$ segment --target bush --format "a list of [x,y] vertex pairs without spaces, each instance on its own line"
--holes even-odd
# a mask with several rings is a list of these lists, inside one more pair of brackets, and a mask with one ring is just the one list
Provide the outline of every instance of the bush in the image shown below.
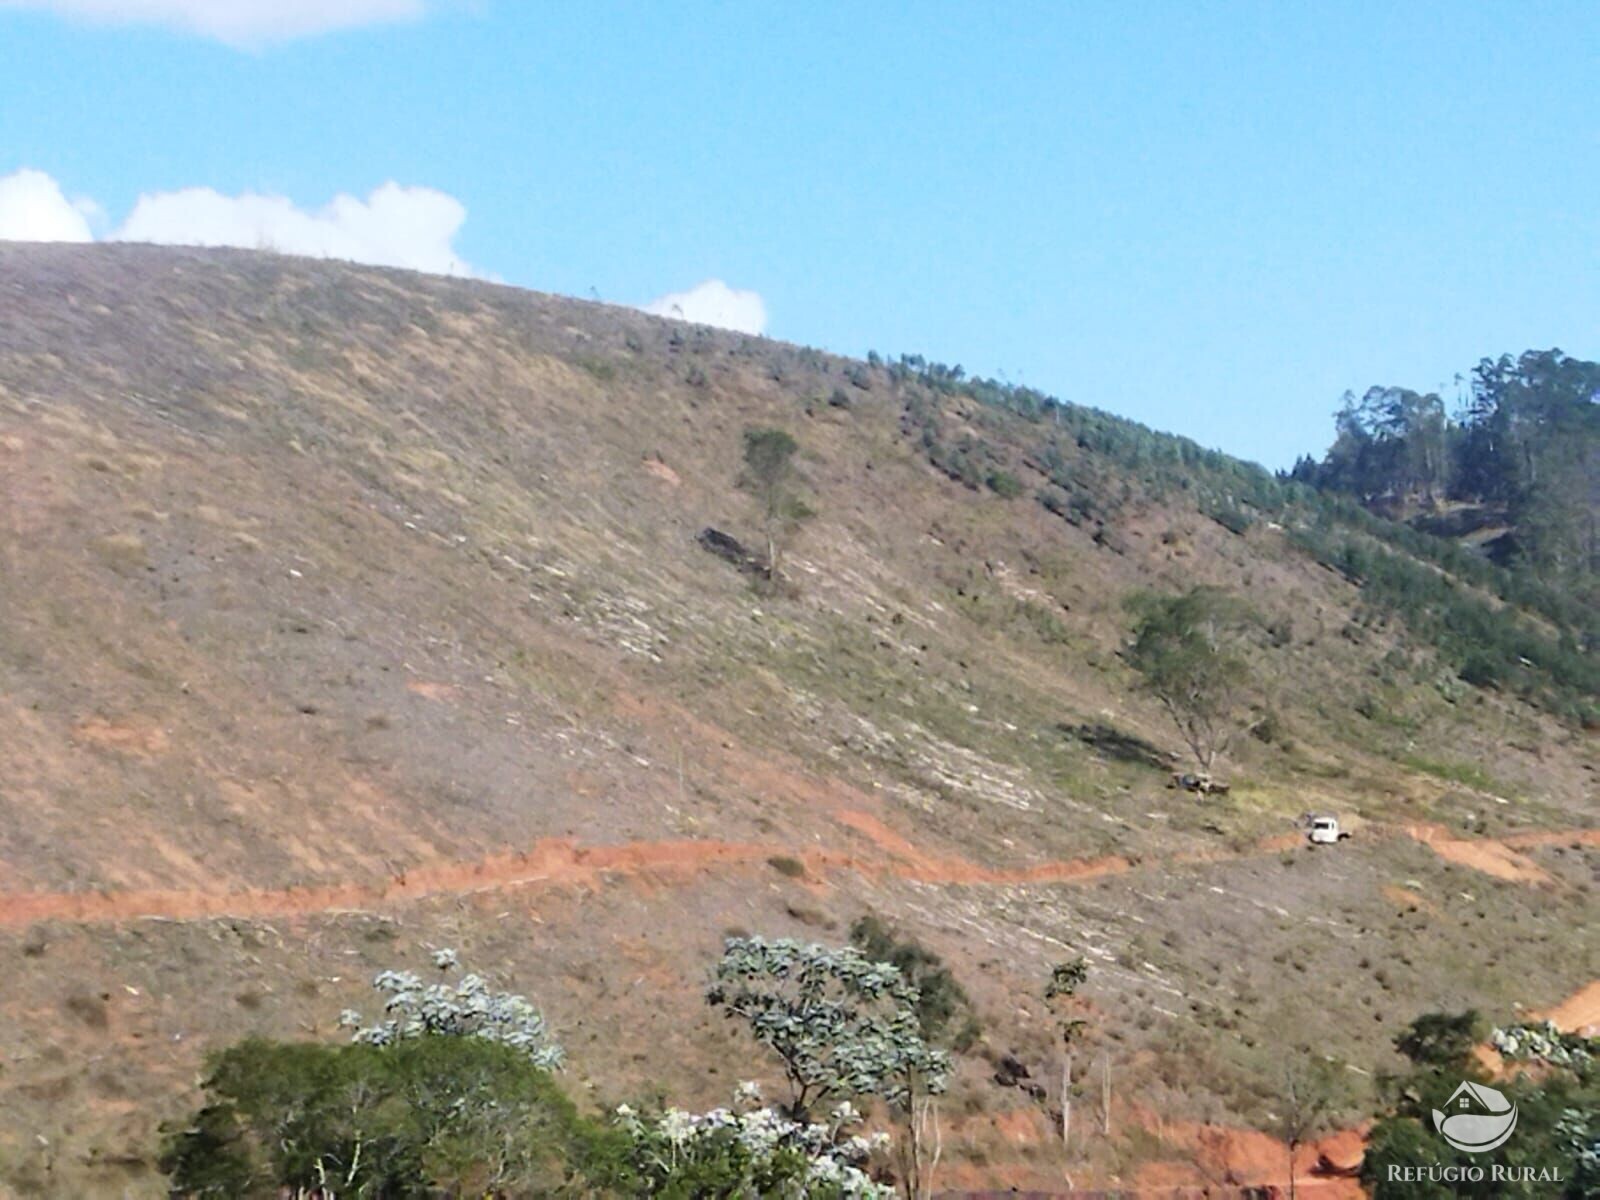
[[[1360,1176],[1376,1200],[1465,1197],[1589,1197],[1600,1187],[1600,1082],[1594,1070],[1599,1041],[1562,1035],[1552,1027],[1514,1026],[1492,1034],[1498,1048],[1513,1059],[1536,1060],[1535,1070],[1498,1079],[1491,1085],[1517,1108],[1515,1138],[1494,1149],[1475,1154],[1457,1153],[1434,1132],[1439,1116],[1465,1082],[1486,1082],[1473,1052],[1481,1031],[1475,1013],[1425,1014],[1396,1038],[1396,1046],[1413,1064],[1407,1075],[1382,1081],[1388,1102],[1371,1130]],[[1406,1172],[1418,1172],[1422,1182],[1406,1180]],[[1452,1182],[1437,1177],[1446,1170],[1454,1173]],[[1531,1166],[1534,1178],[1518,1177]],[[1558,1181],[1540,1172],[1560,1174]]]
[[1222,503],[1204,507],[1202,510],[1205,515],[1236,535],[1245,535],[1255,524],[1254,518],[1233,503]]
[[1005,469],[991,470],[986,479],[987,486],[997,495],[1008,500],[1021,496],[1024,490],[1023,485],[1016,475]]
[[869,958],[894,965],[919,994],[915,1008],[923,1037],[930,1042],[964,1051],[977,1042],[982,1030],[968,995],[937,954],[912,937],[900,934],[876,916],[868,914],[855,921],[850,928],[851,942]]
[[673,1107],[644,1116],[625,1105],[616,1109],[613,1124],[622,1137],[625,1161],[599,1181],[626,1195],[681,1198],[685,1200],[744,1200],[748,1197],[804,1197],[810,1200],[889,1200],[891,1188],[873,1182],[866,1170],[873,1153],[888,1144],[886,1135],[862,1136],[856,1132],[862,1117],[847,1101],[835,1106],[826,1122],[799,1122],[763,1105],[755,1084],[743,1084],[731,1106],[696,1115]]
[[780,856],[768,857],[768,865],[781,874],[790,878],[799,878],[805,876],[806,872],[804,864],[799,860],[790,856]]
[[282,1191],[360,1196],[417,1196],[444,1192],[561,1195],[573,1188],[600,1132],[584,1121],[550,1076],[513,1047],[479,1038],[433,1034],[380,1045],[361,1043],[338,1046],[247,1040],[208,1059],[205,1105],[182,1127],[167,1128],[159,1162],[177,1194],[219,1198],[276,1196]]

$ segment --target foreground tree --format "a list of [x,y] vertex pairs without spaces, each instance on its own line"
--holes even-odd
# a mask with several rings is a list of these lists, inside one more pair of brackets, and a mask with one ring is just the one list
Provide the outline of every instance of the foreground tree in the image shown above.
[[210,1058],[203,1086],[207,1101],[185,1124],[168,1129],[160,1160],[176,1195],[210,1198],[275,1197],[281,1194],[368,1197],[464,1194],[485,1196],[578,1194],[582,1163],[593,1155],[600,1133],[588,1126],[552,1078],[512,1047],[479,1038],[427,1035],[380,1045],[357,1043],[340,1046],[249,1039]]
[[[208,1057],[204,1105],[183,1123],[166,1126],[159,1161],[176,1197],[265,1200],[288,1196],[382,1200],[447,1196],[507,1200],[513,1197],[657,1197],[661,1200],[887,1200],[892,1191],[869,1175],[872,1157],[889,1146],[888,1135],[862,1135],[860,1114],[844,1099],[820,1122],[764,1106],[756,1086],[743,1084],[733,1106],[699,1114],[655,1105],[647,1117],[624,1105],[605,1123],[582,1116],[552,1074],[561,1052],[536,1008],[521,995],[493,990],[474,974],[446,982],[457,966],[453,951],[435,953],[436,983],[406,971],[384,971],[373,984],[385,997],[383,1019],[370,1023],[351,1010],[340,1021],[356,1032],[346,1045],[248,1040]],[[914,1105],[919,1070],[943,1071],[942,1059],[909,1051],[880,1053],[865,1015],[841,1046],[858,1060],[844,1073],[855,1086],[899,1069]],[[861,995],[890,996],[895,980],[857,979]],[[894,1096],[894,1086],[883,1082],[876,1094]]]
[[834,948],[787,939],[729,938],[707,998],[731,1018],[744,1020],[757,1040],[771,1047],[780,1059],[791,1090],[787,1115],[797,1121],[806,1121],[811,1107],[822,1101],[874,1096],[884,1099],[900,1121],[903,1135],[894,1149],[902,1194],[909,1200],[931,1197],[940,1151],[936,1099],[948,1088],[949,1056],[924,1039],[920,992],[894,964],[874,961],[855,946]]
[[790,1087],[789,1114],[802,1119],[817,1102],[875,1095],[902,1106],[909,1100],[912,1082],[929,1095],[944,1092],[949,1068],[949,1057],[923,1040],[918,1010],[918,993],[892,964],[874,962],[853,946],[835,948],[784,938],[769,941],[757,936],[728,938],[707,993],[708,1002],[747,1024],[752,1035],[778,1055]]
[[433,957],[440,978],[430,984],[413,972],[386,970],[372,984],[384,998],[384,1017],[371,1023],[351,1009],[339,1021],[355,1033],[344,1046],[249,1039],[210,1057],[203,1086],[208,1100],[185,1125],[168,1129],[160,1161],[178,1195],[219,1198],[294,1195],[373,1197],[469,1194],[486,1196],[582,1194],[585,1165],[606,1160],[607,1132],[581,1118],[552,1076],[563,1055],[536,1007],[522,995],[494,990],[475,973],[448,982],[458,966],[454,951],[440,949]]
[[794,438],[784,430],[774,428],[748,429],[744,436],[744,470],[739,485],[754,497],[766,546],[765,574],[768,581],[775,583],[781,579],[781,559],[790,539],[801,523],[813,514],[801,498],[794,458],[800,448]]
[[1227,593],[1212,587],[1198,587],[1179,595],[1138,594],[1128,604],[1138,618],[1127,660],[1141,676],[1144,689],[1157,698],[1179,731],[1203,774],[1209,775],[1218,757],[1226,751],[1239,727],[1239,707],[1248,672],[1236,648],[1248,614],[1243,605]]

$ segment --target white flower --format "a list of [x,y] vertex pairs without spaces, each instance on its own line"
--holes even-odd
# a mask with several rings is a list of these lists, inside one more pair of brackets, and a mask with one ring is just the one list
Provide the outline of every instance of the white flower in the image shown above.
[[694,1120],[691,1114],[677,1108],[669,1108],[659,1122],[660,1133],[675,1145],[681,1145],[694,1133]]

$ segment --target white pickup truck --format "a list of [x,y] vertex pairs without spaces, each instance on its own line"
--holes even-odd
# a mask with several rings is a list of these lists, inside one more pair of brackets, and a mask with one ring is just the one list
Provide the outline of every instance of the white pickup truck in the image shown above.
[[1330,816],[1315,816],[1310,820],[1307,831],[1308,841],[1314,845],[1335,844],[1341,840],[1348,839],[1351,833],[1341,830],[1337,818]]

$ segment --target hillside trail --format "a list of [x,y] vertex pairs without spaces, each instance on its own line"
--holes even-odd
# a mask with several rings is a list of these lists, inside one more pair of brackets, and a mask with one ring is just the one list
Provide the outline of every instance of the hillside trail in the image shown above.
[[[143,919],[274,918],[381,909],[430,897],[558,887],[595,888],[610,878],[646,877],[663,882],[763,865],[778,857],[799,861],[814,880],[842,872],[929,884],[1000,885],[1085,882],[1134,871],[1238,859],[1283,851],[1301,843],[1300,834],[1275,834],[1240,850],[1219,847],[1135,860],[1116,855],[1055,861],[1014,868],[992,868],[961,857],[924,850],[869,812],[841,808],[834,814],[839,823],[865,839],[868,850],[797,849],[781,844],[690,839],[583,845],[570,838],[544,838],[525,850],[497,853],[478,860],[426,862],[381,880],[272,889],[196,890],[129,889],[125,890],[0,893],[0,927],[20,927],[47,919],[83,924],[112,924]],[[1370,826],[1368,836],[1409,836],[1447,859],[1505,880],[1526,883],[1549,883],[1548,873],[1509,847],[1570,842],[1600,846],[1600,829],[1542,831],[1505,838],[1462,841],[1433,826],[1412,825],[1391,829]]]
[[1437,825],[1416,824],[1405,827],[1404,832],[1448,861],[1474,869],[1507,882],[1538,884],[1554,882],[1548,872],[1519,850],[1542,846],[1573,843],[1589,846],[1600,845],[1600,829],[1541,830],[1510,834],[1497,839],[1485,838],[1461,839]]
[[1596,980],[1541,1015],[1564,1031],[1578,1033],[1588,1036],[1600,1035],[1600,980]]

